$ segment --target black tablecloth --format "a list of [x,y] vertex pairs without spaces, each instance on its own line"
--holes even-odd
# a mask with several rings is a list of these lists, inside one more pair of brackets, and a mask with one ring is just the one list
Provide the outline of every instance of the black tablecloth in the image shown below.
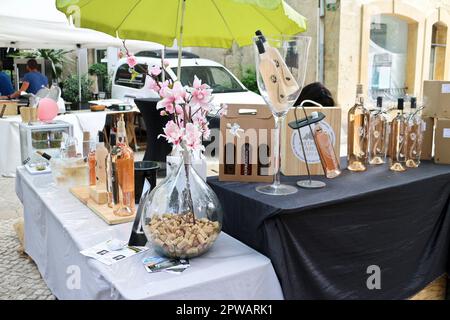
[[[255,191],[256,184],[229,182],[219,182],[217,177],[209,178],[209,183],[218,196],[224,209],[223,230],[269,257],[272,261],[287,299],[404,299],[413,295],[448,270],[450,231],[450,166],[438,165],[425,161],[419,168],[402,173],[390,172],[386,166],[374,167],[363,173],[352,173],[345,170],[341,176],[333,180],[319,179],[327,182],[327,188],[316,190],[299,189],[297,194],[286,196],[266,196]],[[381,289],[368,290],[367,280],[372,273],[368,274],[367,268],[372,265],[380,266],[381,274]],[[294,185],[299,177],[284,177],[282,181]]]

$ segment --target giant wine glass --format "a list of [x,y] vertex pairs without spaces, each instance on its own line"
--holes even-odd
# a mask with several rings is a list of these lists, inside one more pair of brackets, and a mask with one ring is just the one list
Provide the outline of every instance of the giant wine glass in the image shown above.
[[297,100],[303,87],[305,78],[309,46],[312,38],[301,36],[278,36],[266,38],[260,34],[254,40],[257,81],[259,90],[263,98],[270,108],[275,120],[275,131],[272,157],[274,161],[274,182],[270,185],[259,186],[255,189],[261,193],[271,195],[287,195],[297,193],[297,188],[293,186],[281,184],[280,179],[281,147],[281,130],[287,113]]

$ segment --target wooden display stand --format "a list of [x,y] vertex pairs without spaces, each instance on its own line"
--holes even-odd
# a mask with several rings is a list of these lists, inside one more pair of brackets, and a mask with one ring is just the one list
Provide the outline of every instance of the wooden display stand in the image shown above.
[[130,216],[124,217],[117,216],[113,214],[113,210],[106,204],[101,205],[96,203],[93,199],[90,198],[90,190],[88,186],[82,187],[76,187],[70,188],[70,192],[79,200],[107,223],[107,224],[112,225],[123,223],[132,222],[135,218],[135,214]]
[[[306,165],[301,147],[300,140],[298,136],[298,131],[289,127],[288,123],[295,121],[295,110],[293,107],[288,113],[286,117],[285,125],[281,132],[282,138],[281,152],[282,154],[281,171],[284,175],[289,176],[307,175]],[[334,142],[334,150],[339,161],[340,149],[341,117],[341,109],[338,107],[305,107],[307,115],[310,116],[312,112],[322,112],[326,117],[320,123],[323,129],[330,133]],[[308,161],[311,175],[324,175],[323,169],[309,128],[307,126],[301,129],[303,141],[305,143],[306,157]],[[298,120],[305,118],[303,111],[300,107],[297,111]],[[314,124],[310,126],[314,129]]]

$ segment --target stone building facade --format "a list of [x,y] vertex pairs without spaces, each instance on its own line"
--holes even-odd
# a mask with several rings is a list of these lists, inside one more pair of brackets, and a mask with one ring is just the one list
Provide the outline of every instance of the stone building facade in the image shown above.
[[[361,83],[365,85],[366,91],[372,86],[378,89],[389,86],[387,61],[373,61],[374,53],[378,58],[398,59],[403,69],[393,72],[399,83],[397,88],[404,94],[421,96],[423,79],[448,79],[450,75],[450,50],[445,49],[450,35],[447,31],[447,27],[450,23],[450,0],[287,0],[288,3],[308,19],[308,31],[304,34],[312,37],[306,82],[323,81],[333,94],[338,104],[345,110],[353,104],[356,84]],[[228,50],[197,48],[192,50],[204,57],[215,60],[227,66],[239,77],[248,66],[254,66],[253,48],[233,48]],[[377,39],[386,45],[386,40],[392,42],[390,46],[403,48],[394,48],[392,52],[375,43]],[[382,52],[391,53],[390,58]],[[378,83],[374,86],[374,77]],[[396,53],[397,49],[405,52]],[[392,62],[396,67],[396,62]]]

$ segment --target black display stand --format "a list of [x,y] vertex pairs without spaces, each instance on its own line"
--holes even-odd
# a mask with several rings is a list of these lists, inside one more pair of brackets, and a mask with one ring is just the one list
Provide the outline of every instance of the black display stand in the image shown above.
[[[313,101],[309,100],[304,100],[300,105],[295,107],[294,113],[296,121],[289,123],[289,126],[293,129],[298,131],[300,141],[305,162],[307,170],[308,178],[307,180],[301,180],[297,182],[297,185],[302,188],[309,189],[319,189],[325,187],[326,183],[322,181],[316,180],[312,180],[310,171],[309,164],[306,154],[303,140],[300,129],[307,126],[308,127],[312,137],[315,145],[318,151],[317,143],[311,124],[317,123],[325,118],[324,114],[318,111],[318,115],[315,119],[311,116],[307,116],[307,114],[304,106],[306,103],[310,103],[319,107],[323,107],[323,106]],[[299,120],[297,113],[298,108],[301,108],[305,117],[305,118]]]
[[149,161],[166,162],[166,156],[171,152],[172,148],[170,144],[163,138],[158,138],[159,134],[163,134],[163,128],[171,118],[170,116],[161,116],[160,111],[156,108],[159,98],[140,98],[134,100],[143,118],[146,129],[146,137],[147,146],[143,161]]

